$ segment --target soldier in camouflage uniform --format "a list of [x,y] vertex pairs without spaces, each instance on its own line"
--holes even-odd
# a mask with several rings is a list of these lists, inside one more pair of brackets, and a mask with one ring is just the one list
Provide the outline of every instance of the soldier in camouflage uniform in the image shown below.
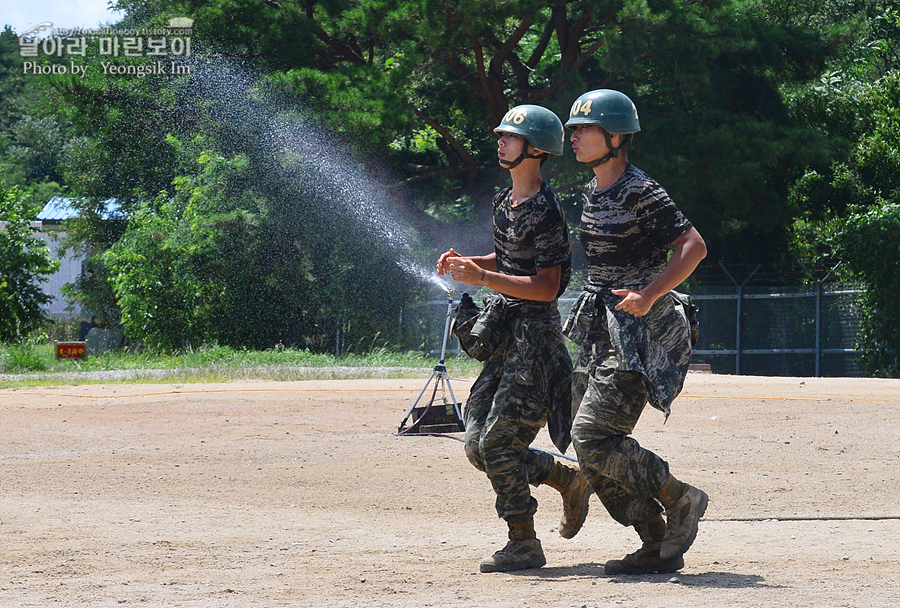
[[564,452],[571,440],[571,363],[561,330],[557,299],[567,287],[571,272],[571,249],[565,217],[557,197],[543,181],[540,166],[549,154],[562,155],[565,130],[556,114],[539,106],[523,105],[511,109],[497,128],[499,162],[510,171],[513,185],[500,191],[493,200],[494,252],[488,255],[463,257],[451,249],[440,256],[436,270],[468,285],[484,285],[497,292],[485,299],[503,335],[472,388],[464,413],[466,455],[475,467],[485,472],[495,490],[497,515],[508,523],[509,541],[505,547],[479,563],[482,573],[541,567],[547,562],[534,530],[534,516],[538,505],[528,486],[546,484],[561,492],[564,508],[559,533],[569,539],[579,531],[587,514],[590,491],[587,481],[577,468],[566,466],[547,453],[528,449],[540,430],[548,421],[553,442]]
[[635,528],[643,543],[638,551],[605,564],[607,574],[631,574],[676,571],[684,566],[683,555],[693,542],[708,501],[706,493],[672,477],[667,462],[641,446],[630,436],[647,402],[669,416],[671,404],[682,388],[691,356],[691,306],[687,297],[672,290],[686,279],[706,255],[706,243],[657,182],[628,162],[628,148],[634,133],[640,130],[636,107],[626,95],[612,90],[595,90],[580,96],[573,105],[566,126],[573,130],[571,139],[577,160],[591,166],[595,176],[586,188],[580,235],[589,266],[588,282],[565,324],[564,333],[580,347],[573,375],[573,404],[578,407],[571,435],[581,468],[599,498],[616,522]]

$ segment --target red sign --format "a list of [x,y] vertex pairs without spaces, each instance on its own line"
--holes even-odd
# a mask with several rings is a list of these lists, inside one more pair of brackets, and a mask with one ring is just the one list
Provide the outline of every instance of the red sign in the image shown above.
[[81,359],[86,357],[86,342],[82,341],[76,341],[72,342],[56,342],[56,359]]

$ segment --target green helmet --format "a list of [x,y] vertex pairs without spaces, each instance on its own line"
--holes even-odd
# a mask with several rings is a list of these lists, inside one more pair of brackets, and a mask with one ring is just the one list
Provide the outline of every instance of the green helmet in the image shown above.
[[536,148],[553,155],[562,155],[563,151],[565,134],[562,122],[555,113],[545,108],[534,105],[520,105],[509,110],[503,118],[500,124],[494,129],[495,133],[504,132],[522,136]]
[[632,134],[641,131],[636,107],[630,98],[618,91],[607,89],[599,89],[581,95],[572,105],[566,127],[573,128],[578,125],[586,125],[595,124],[599,125],[608,132],[614,134]]

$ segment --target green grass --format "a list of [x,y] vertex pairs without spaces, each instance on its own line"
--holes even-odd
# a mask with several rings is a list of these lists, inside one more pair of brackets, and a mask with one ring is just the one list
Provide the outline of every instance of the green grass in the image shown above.
[[[220,382],[245,379],[292,380],[343,378],[404,378],[427,377],[438,362],[435,358],[413,352],[395,352],[382,347],[365,354],[352,354],[340,357],[294,349],[282,349],[262,351],[237,350],[225,347],[211,346],[175,354],[151,352],[109,352],[83,359],[56,359],[54,343],[28,343],[21,345],[0,345],[0,375],[18,375],[16,379],[0,379],[0,388],[116,382],[121,383],[177,383]],[[445,362],[451,377],[475,377],[480,370],[480,363],[465,357],[452,357]],[[68,375],[72,372],[105,372],[114,370],[135,372],[129,377],[117,379],[80,374]]]

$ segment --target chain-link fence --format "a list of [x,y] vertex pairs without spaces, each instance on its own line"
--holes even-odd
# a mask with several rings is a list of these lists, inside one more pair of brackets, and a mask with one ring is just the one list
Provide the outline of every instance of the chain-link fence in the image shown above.
[[[407,305],[402,312],[404,331],[407,342],[411,348],[438,357],[441,351],[448,302],[448,298],[436,298],[419,305]],[[569,290],[558,301],[562,321],[565,320],[579,292]],[[459,343],[451,334],[448,338],[446,350],[447,356],[456,356],[460,354]],[[479,294],[472,294],[477,304],[481,307],[481,298]],[[458,295],[454,302],[454,307],[459,301]]]
[[[856,343],[861,317],[859,286],[841,283],[827,284],[820,281],[811,285],[749,285],[745,284],[697,286],[689,291],[699,310],[700,338],[694,350],[693,364],[709,364],[712,373],[774,376],[865,376]],[[438,357],[441,350],[448,302],[446,298],[431,300],[424,304],[404,307],[402,322],[411,347]],[[559,301],[561,317],[564,321],[579,292],[575,289],[567,292]],[[459,355],[459,345],[451,335],[447,344],[447,357]]]
[[841,284],[825,286],[820,283],[811,290],[809,286],[751,287],[745,286],[728,292],[715,288],[698,290],[691,295],[699,309],[700,339],[695,347],[693,363],[708,363],[714,373],[773,376],[864,376],[864,371],[855,342],[860,322],[859,296],[863,292],[856,286]]

